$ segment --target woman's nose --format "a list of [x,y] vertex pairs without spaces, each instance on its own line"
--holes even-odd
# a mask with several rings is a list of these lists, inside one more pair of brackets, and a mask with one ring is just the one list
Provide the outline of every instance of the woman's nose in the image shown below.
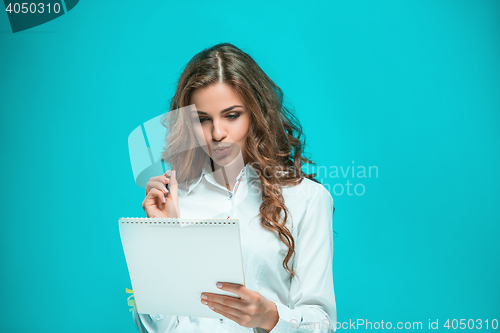
[[224,138],[225,138],[227,134],[225,129],[222,125],[218,120],[214,120],[213,122],[212,137],[214,141],[220,141]]

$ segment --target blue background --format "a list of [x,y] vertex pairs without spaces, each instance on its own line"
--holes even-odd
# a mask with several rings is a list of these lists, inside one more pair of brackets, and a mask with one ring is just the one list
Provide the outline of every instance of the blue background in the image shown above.
[[136,126],[162,113],[174,91],[181,69],[193,55],[218,42],[230,42],[248,52],[284,91],[304,127],[309,154],[321,167],[378,166],[378,177],[360,178],[352,176],[322,179],[326,185],[363,183],[364,195],[335,194],[335,239],[334,278],[339,322],[360,319],[381,322],[422,322],[425,329],[429,320],[464,319],[500,319],[500,214],[497,206],[500,199],[500,1],[487,1],[379,1],[271,2],[156,2],[82,1],[70,12],[46,24],[13,35],[5,12],[0,15],[1,74],[0,87],[1,187],[2,215],[0,244],[2,301],[0,305],[3,332],[135,332],[124,288],[131,287],[116,220],[123,216],[144,216],[141,205],[145,191],[135,185],[128,155],[127,137]]

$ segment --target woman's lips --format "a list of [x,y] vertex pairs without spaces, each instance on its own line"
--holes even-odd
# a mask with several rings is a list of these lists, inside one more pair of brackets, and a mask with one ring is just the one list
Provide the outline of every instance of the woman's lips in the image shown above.
[[229,147],[221,148],[217,148],[213,149],[214,152],[219,155],[224,155],[228,153],[231,148],[231,146],[227,146]]

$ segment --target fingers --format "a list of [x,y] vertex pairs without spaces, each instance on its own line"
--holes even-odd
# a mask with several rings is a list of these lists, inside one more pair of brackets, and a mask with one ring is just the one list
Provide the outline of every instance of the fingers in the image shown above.
[[166,184],[168,184],[170,180],[169,177],[171,176],[167,176],[167,173],[164,174],[159,176],[151,177],[146,186],[146,196],[152,188],[155,188],[162,191],[166,188]]
[[157,211],[161,211],[165,205],[166,201],[164,194],[160,191],[156,189],[151,189],[151,190],[145,198],[143,202],[143,208],[148,214],[148,218],[151,212],[152,215],[157,215]]
[[142,205],[144,210],[148,217],[155,218],[163,218],[168,216],[162,211],[166,205],[166,200],[164,194],[160,191],[156,189],[151,189],[147,196],[145,198]]
[[[175,170],[169,170],[162,175],[151,177],[147,184],[146,193],[146,197],[143,203],[143,210],[149,209],[150,211],[154,210],[153,205],[157,209],[161,211],[163,215],[174,218],[180,217],[179,201],[178,196],[178,184]],[[169,184],[169,188],[167,191],[165,184]]]
[[165,185],[168,181],[169,175],[168,176],[166,172],[165,174],[158,176],[152,177],[151,176],[150,181],[155,182],[164,183]]
[[[171,170],[167,170],[163,175],[152,177],[150,179],[147,183],[147,188],[154,188],[156,187],[152,185],[164,184],[162,185],[164,186],[170,182],[171,174],[172,174]],[[172,172],[175,173],[175,172],[176,171]]]
[[221,283],[220,281],[217,285],[217,287],[223,290],[231,292],[241,297],[245,296],[248,292],[249,290],[244,286],[240,284],[225,282]]
[[164,183],[161,183],[157,181],[149,181],[147,184],[147,193],[145,194],[149,193],[150,190],[154,188],[155,189],[159,190],[165,193],[166,194],[167,192],[166,187]]
[[[151,203],[155,203],[156,204],[157,202],[166,203],[164,192],[157,189],[151,189],[146,198],[147,200],[148,196],[150,198],[149,202]],[[160,209],[161,209],[161,207],[157,207]]]
[[[222,305],[218,308],[227,307],[236,309],[240,311],[246,309],[246,305],[241,298],[237,298],[232,296],[218,294],[210,293],[203,293],[202,296],[202,300],[201,300],[203,304],[207,304],[213,306],[212,304],[216,303]],[[204,295],[207,298],[203,298]],[[204,303],[204,301],[207,302],[208,303]]]
[[243,324],[242,322],[242,318],[245,318],[245,314],[242,311],[216,303],[211,304],[209,301],[207,305],[213,311],[220,314],[229,319],[234,321],[234,322]]
[[173,171],[169,172],[170,170],[166,172],[169,173],[169,177],[167,177],[170,181],[171,179],[171,186],[176,186],[178,185],[177,178],[176,170],[171,170]]

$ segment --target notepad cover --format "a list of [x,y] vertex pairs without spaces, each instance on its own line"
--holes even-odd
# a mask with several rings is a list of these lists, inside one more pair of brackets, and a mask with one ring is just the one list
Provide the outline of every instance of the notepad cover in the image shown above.
[[217,318],[225,318],[201,303],[201,292],[209,292],[238,297],[237,295],[222,290],[216,287],[216,282],[230,282],[245,285],[240,242],[239,223],[238,219],[170,219],[148,218],[119,218],[119,230],[129,272],[138,313]]

